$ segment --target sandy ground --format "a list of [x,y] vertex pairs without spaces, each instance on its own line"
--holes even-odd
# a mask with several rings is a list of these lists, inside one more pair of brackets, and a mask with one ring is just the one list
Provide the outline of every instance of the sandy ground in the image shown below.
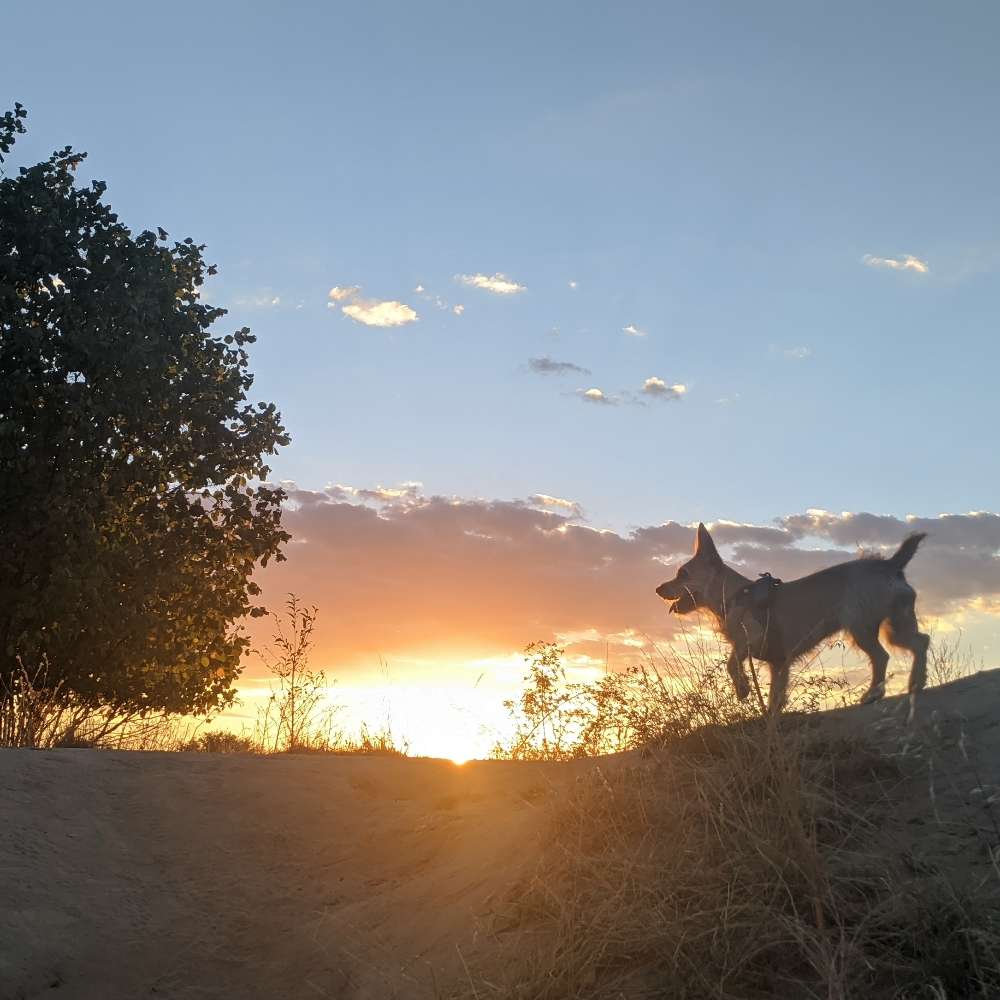
[[[54,997],[93,1000],[148,997],[193,998],[434,997],[489,949],[489,915],[528,869],[546,828],[544,800],[594,764],[469,763],[365,757],[296,756],[271,758],[223,755],[0,750],[0,1000]],[[828,715],[820,723],[849,736],[862,730],[915,762],[914,779],[894,803],[885,842],[912,853],[917,864],[950,865],[976,879],[991,868],[990,845],[1000,842],[989,798],[1000,783],[1000,672],[990,672],[926,693],[916,736],[904,727],[900,700]]]

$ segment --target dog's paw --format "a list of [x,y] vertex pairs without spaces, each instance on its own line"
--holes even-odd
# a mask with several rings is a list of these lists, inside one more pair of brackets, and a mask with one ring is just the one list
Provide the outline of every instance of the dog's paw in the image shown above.
[[860,704],[871,704],[883,698],[885,694],[885,686],[884,681],[871,686],[860,701]]

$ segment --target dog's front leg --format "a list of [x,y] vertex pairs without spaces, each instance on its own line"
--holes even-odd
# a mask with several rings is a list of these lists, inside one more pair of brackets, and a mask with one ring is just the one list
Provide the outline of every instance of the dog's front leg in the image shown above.
[[745,654],[734,648],[730,653],[727,663],[727,669],[733,683],[737,697],[741,701],[745,701],[749,696],[751,690],[749,680],[743,665]]

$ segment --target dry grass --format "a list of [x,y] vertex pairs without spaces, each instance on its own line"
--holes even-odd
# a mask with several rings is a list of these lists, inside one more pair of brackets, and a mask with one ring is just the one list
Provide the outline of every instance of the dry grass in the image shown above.
[[[733,701],[715,658],[695,655],[632,679],[643,690],[642,723],[625,729],[646,734],[645,748],[625,761],[609,759],[584,773],[571,794],[555,799],[540,845],[536,874],[512,893],[492,922],[501,960],[470,975],[467,996],[536,1000],[677,998],[681,1000],[747,1000],[766,997],[899,1000],[982,998],[1000,996],[1000,927],[996,879],[976,890],[959,889],[935,871],[915,870],[911,858],[888,839],[893,800],[914,777],[903,769],[912,765],[859,740],[836,740],[806,715],[787,715],[777,722]],[[850,692],[834,678],[798,691],[799,705],[850,699]],[[547,701],[523,701],[552,713],[556,708],[550,688]]]
[[46,748],[95,748],[117,750],[177,750],[191,737],[198,724],[160,713],[125,710],[109,705],[94,705],[66,690],[62,683],[48,684],[48,667],[46,661],[31,670],[19,660],[17,669],[7,678],[0,678],[0,746]]
[[506,971],[502,981],[480,981],[476,993],[533,1000],[610,997],[748,1000],[755,997],[850,998],[992,997],[1000,994],[1000,929],[994,916],[935,876],[914,876],[880,839],[888,791],[905,778],[894,763],[873,748],[827,741],[800,721],[788,720],[779,727],[762,722],[702,731],[629,767],[597,767],[568,797],[554,804],[536,876],[513,896],[496,921]]

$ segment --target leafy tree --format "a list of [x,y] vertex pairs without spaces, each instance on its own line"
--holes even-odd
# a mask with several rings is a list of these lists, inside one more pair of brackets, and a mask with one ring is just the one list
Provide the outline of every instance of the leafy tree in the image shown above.
[[[14,677],[19,663],[48,663],[46,683],[92,705],[127,710],[212,711],[228,703],[248,640],[235,625],[244,615],[261,615],[252,570],[276,555],[288,536],[280,527],[282,490],[267,486],[265,457],[289,442],[274,404],[247,401],[252,381],[246,347],[255,340],[247,327],[220,338],[209,330],[226,311],[201,302],[199,290],[211,268],[192,239],[169,244],[164,231],[132,233],[104,201],[105,183],[76,186],[73,175],[85,157],[67,147],[38,164],[0,178],[0,682]],[[24,128],[25,110],[19,105],[0,119],[0,164]]]

